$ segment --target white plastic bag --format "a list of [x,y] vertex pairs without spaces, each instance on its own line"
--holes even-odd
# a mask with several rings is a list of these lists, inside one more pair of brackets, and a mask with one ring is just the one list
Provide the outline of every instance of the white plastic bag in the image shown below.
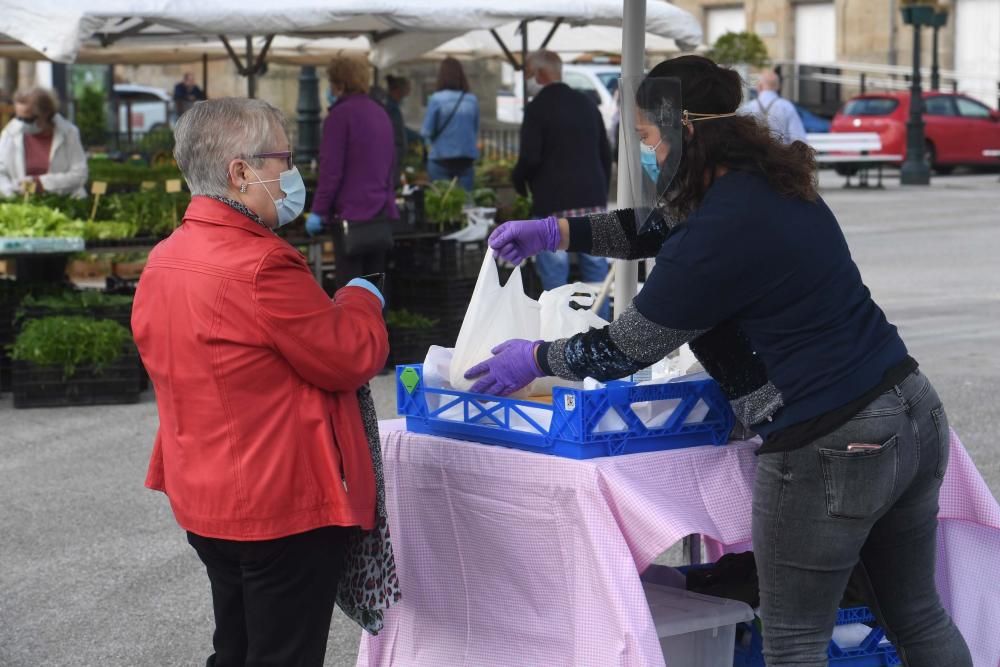
[[607,325],[606,321],[590,310],[597,296],[596,290],[583,283],[565,285],[545,292],[538,298],[541,309],[541,321],[540,338],[549,341],[567,337],[595,328],[601,328]]
[[[492,349],[504,341],[515,338],[537,340],[540,333],[540,305],[524,293],[520,267],[515,268],[513,273],[505,285],[501,286],[493,251],[488,249],[456,343],[450,371],[450,382],[456,390],[468,391],[476,381],[465,379],[464,374],[475,365],[492,357]],[[514,395],[519,396],[535,395],[533,387],[529,386]]]
[[[514,338],[550,341],[571,336],[588,330],[605,326],[607,322],[589,310],[597,293],[583,282],[564,286],[544,293],[538,302],[524,294],[520,267],[516,268],[505,285],[501,286],[493,251],[489,250],[485,259],[457,340],[450,373],[451,384],[456,390],[468,391],[475,382],[464,379],[464,373],[475,365],[492,357],[492,349],[504,341]],[[555,378],[540,378],[512,396],[519,397],[551,395],[553,385],[581,387],[582,383],[573,383]],[[578,310],[572,307],[573,302],[584,308]]]

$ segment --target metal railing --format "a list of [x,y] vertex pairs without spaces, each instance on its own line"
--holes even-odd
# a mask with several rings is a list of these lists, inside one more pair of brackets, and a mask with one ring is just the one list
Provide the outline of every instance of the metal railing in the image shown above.
[[516,160],[519,154],[520,146],[520,126],[513,125],[500,126],[481,128],[479,138],[479,146],[482,159],[495,160]]

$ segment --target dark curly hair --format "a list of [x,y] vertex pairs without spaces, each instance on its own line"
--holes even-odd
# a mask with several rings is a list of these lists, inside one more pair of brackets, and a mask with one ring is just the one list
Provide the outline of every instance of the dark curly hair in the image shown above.
[[[772,188],[784,196],[813,201],[818,197],[814,154],[811,148],[799,141],[787,146],[773,137],[767,125],[750,116],[739,115],[694,122],[693,133],[682,127],[683,144],[676,175],[669,188],[665,202],[675,215],[686,216],[698,207],[715,178],[717,166],[732,170],[756,172],[765,177]],[[738,73],[701,56],[687,55],[662,62],[651,70],[646,79],[668,76],[680,82],[682,107],[692,114],[724,114],[737,111],[742,101],[742,82]],[[667,89],[654,85],[640,85],[637,94],[637,105],[644,110],[661,110],[670,104],[669,100],[655,100],[656,91]],[[681,118],[671,114],[670,124],[679,123]]]

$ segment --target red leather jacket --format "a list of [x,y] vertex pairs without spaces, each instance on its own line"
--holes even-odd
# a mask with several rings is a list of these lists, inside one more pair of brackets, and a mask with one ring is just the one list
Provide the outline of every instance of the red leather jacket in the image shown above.
[[331,300],[316,282],[301,255],[285,241],[225,204],[199,195],[193,198],[180,227],[152,251],[136,292],[132,320],[136,342],[155,389],[160,422],[145,485],[167,494],[179,525],[201,536],[238,540],[272,539],[330,525],[372,527],[375,519],[375,480],[355,391],[384,367],[389,346],[379,300],[363,288],[343,288]]

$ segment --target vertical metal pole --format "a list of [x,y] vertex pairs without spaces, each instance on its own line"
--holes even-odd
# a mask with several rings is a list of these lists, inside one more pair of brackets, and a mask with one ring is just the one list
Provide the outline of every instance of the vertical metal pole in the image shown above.
[[202,90],[207,99],[208,95],[208,84],[209,80],[208,75],[208,54],[203,52],[202,59]]
[[297,125],[298,131],[297,144],[295,148],[295,162],[304,168],[308,168],[318,156],[318,152],[320,140],[320,108],[319,86],[315,66],[303,66],[300,70],[299,80],[299,93],[297,107]]
[[683,538],[683,543],[684,549],[687,553],[688,563],[692,565],[700,564],[702,561],[702,546],[701,535],[693,534]]
[[129,146],[129,150],[133,151],[133,127],[132,104],[131,100],[126,100],[126,105],[127,138]]
[[[526,74],[526,63],[528,52],[528,21],[526,20],[521,22],[520,28],[521,30],[521,62],[522,84],[522,113],[528,103],[528,86]],[[522,115],[522,123],[523,121],[523,113]]]
[[[622,41],[622,78],[627,81],[632,77],[641,76],[644,72],[644,49],[646,13],[646,0],[624,0]],[[615,274],[614,311],[615,317],[620,316],[631,303],[637,293],[638,275],[638,267],[635,261],[616,260],[614,266]],[[632,199],[631,171],[627,169],[620,169],[618,174],[617,205],[619,209],[629,208],[637,204]],[[625,141],[619,141],[619,165],[627,164],[628,157],[625,150]]]
[[932,64],[930,90],[935,91],[939,90],[940,86],[939,57],[939,37],[940,27],[936,22],[933,28],[933,33]]
[[866,92],[866,73],[862,72],[860,75],[860,93],[863,94]]
[[246,40],[246,59],[247,85],[248,97],[252,99],[255,98],[256,90],[256,64],[254,61],[252,37],[247,35]]
[[921,50],[920,37],[921,25],[914,22],[913,29],[913,65],[909,119],[907,123],[907,145],[906,156],[901,168],[901,184],[908,185],[928,185],[930,181],[930,168],[925,159],[926,150],[925,145],[924,123],[922,118],[923,108],[920,63]]
[[114,64],[110,64],[107,68],[105,76],[106,104],[108,111],[108,125],[105,129],[111,131],[114,143],[117,148],[119,140],[120,125],[119,120],[119,112],[114,93],[114,85],[115,81],[114,68]]

